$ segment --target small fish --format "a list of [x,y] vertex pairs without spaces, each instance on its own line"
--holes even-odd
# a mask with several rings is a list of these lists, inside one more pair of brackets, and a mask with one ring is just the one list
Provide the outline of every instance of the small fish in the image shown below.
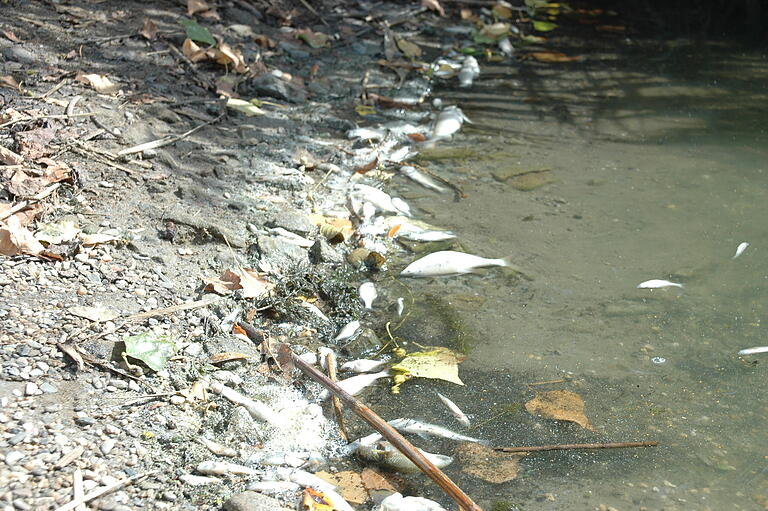
[[398,316],[402,316],[402,315],[404,311],[404,298],[400,296],[397,300],[397,310]]
[[310,456],[310,452],[289,452],[285,453],[263,452],[258,452],[248,456],[246,463],[253,465],[288,466],[297,468],[305,465]]
[[375,187],[363,184],[357,184],[353,193],[360,202],[369,202],[382,211],[405,215],[411,217],[410,209],[406,203],[401,199],[394,199],[387,193]]
[[440,426],[422,422],[412,419],[399,418],[394,420],[388,421],[390,425],[399,431],[407,433],[414,434],[421,436],[435,436],[462,442],[471,442],[485,444],[486,441],[456,433],[446,428]]
[[683,288],[682,284],[672,282],[667,280],[657,279],[652,279],[641,283],[636,286],[639,289],[652,289],[668,287],[674,287]]
[[413,262],[404,269],[399,276],[410,277],[425,277],[455,275],[469,273],[479,268],[491,266],[508,266],[509,262],[505,259],[493,259],[485,258],[461,252],[451,251],[439,251],[427,255]]
[[389,154],[384,159],[392,162],[399,163],[413,157],[418,153],[407,146],[403,146]]
[[446,406],[454,417],[465,427],[469,428],[471,424],[469,419],[465,413],[451,400],[438,392],[437,394],[440,399]]
[[372,309],[372,302],[376,299],[378,295],[377,291],[373,282],[366,282],[361,284],[359,288],[359,294],[362,301],[366,309]]
[[743,242],[738,245],[735,254],[731,259],[735,259],[742,255],[744,251],[748,248],[750,244],[747,242]]
[[367,373],[379,370],[389,362],[385,360],[357,359],[352,361],[345,362],[340,368],[341,371],[346,371],[358,373]]
[[460,130],[464,122],[470,122],[461,109],[455,106],[449,106],[445,108],[438,114],[433,126],[432,133],[432,139],[440,139],[447,138]]
[[[357,447],[356,452],[359,457],[367,461],[375,462],[390,469],[406,473],[418,472],[419,468],[403,454],[387,441],[381,441],[370,445],[361,444]],[[442,468],[449,465],[454,459],[449,456],[431,453],[418,449],[423,455],[439,468]]]
[[[362,374],[338,381],[337,384],[346,392],[351,395],[356,395],[379,379],[391,376],[388,369],[377,373]],[[328,398],[330,394],[326,389],[319,396],[320,400],[324,400]]]
[[256,481],[250,483],[247,489],[253,491],[270,495],[274,495],[284,493],[293,493],[297,491],[301,488],[299,484],[289,481]]
[[751,348],[743,349],[738,352],[738,355],[748,355],[764,353],[768,352],[768,346],[763,346],[759,347],[755,347]]
[[510,57],[514,54],[514,48],[508,38],[503,38],[497,43],[500,50],[505,56]]
[[349,139],[372,140],[377,140],[382,139],[386,135],[385,131],[380,129],[366,128],[356,128],[348,131],[347,135]]
[[471,87],[474,81],[480,74],[480,68],[476,59],[471,56],[467,56],[464,60],[461,69],[458,74],[459,86],[463,88]]
[[340,330],[338,334],[334,339],[334,341],[343,341],[351,338],[357,331],[361,325],[360,321],[356,320],[353,320],[346,325]]
[[426,242],[430,242],[450,240],[456,238],[455,234],[449,231],[407,231],[397,233],[397,236],[411,241]]
[[425,187],[443,193],[448,190],[439,184],[433,179],[427,175],[419,171],[414,167],[406,165],[399,168],[399,172],[413,181]]
[[327,322],[330,322],[330,319],[315,305],[300,299],[298,299],[297,304],[307,309],[317,316],[321,319]]

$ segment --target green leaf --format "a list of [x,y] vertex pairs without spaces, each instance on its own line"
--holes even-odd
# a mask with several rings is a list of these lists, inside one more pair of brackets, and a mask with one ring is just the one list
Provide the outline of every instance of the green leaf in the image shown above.
[[545,21],[533,21],[533,26],[535,30],[542,32],[550,31],[555,29],[558,25],[554,23]]
[[189,20],[183,19],[178,21],[184,28],[188,38],[194,41],[210,45],[211,46],[216,46],[216,42],[212,35],[208,30],[208,29],[200,25],[195,20]]
[[150,368],[155,371],[159,371],[176,352],[178,348],[174,340],[170,336],[162,335],[158,335],[152,332],[147,332],[134,336],[125,337],[124,341],[126,348],[125,354],[131,357],[142,361]]

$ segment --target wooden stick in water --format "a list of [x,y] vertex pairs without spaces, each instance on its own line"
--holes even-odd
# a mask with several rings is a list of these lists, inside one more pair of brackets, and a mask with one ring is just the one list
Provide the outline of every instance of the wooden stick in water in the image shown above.
[[590,449],[622,448],[649,447],[657,446],[659,442],[653,441],[645,442],[625,442],[603,443],[579,444],[563,444],[521,447],[507,447],[495,448],[495,450],[508,453],[521,452],[530,452],[554,450]]
[[[341,439],[348,443],[348,436],[345,428],[344,421],[343,412],[339,398],[335,395],[332,395],[332,404],[337,422],[339,427],[339,432]],[[333,351],[329,351],[326,356],[326,363],[329,379],[334,382],[337,382],[336,371],[336,359]]]

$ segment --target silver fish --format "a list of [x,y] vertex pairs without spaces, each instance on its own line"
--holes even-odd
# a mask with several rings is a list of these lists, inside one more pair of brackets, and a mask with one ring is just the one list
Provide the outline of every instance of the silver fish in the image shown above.
[[372,186],[361,184],[357,184],[353,193],[362,202],[368,202],[372,204],[377,208],[383,211],[411,216],[410,209],[406,203],[401,199],[394,199],[387,193]]
[[503,38],[497,43],[500,50],[505,56],[510,57],[514,54],[514,48],[509,39],[507,38]]
[[768,346],[764,346],[760,347],[755,347],[751,348],[743,349],[738,352],[738,355],[748,355],[764,353],[768,352]]
[[505,259],[489,259],[465,253],[453,251],[439,251],[427,255],[413,262],[404,269],[399,276],[410,277],[425,277],[455,275],[469,273],[479,268],[491,266],[508,266],[509,262]]
[[346,362],[340,367],[340,371],[346,371],[358,373],[366,373],[378,370],[385,366],[389,362],[385,360],[357,359],[359,360],[355,360]]
[[376,140],[383,139],[387,132],[381,129],[367,128],[357,128],[350,130],[347,134],[348,138],[352,139],[369,140]]
[[[389,370],[385,370],[377,373],[362,374],[338,381],[338,384],[344,391],[353,396],[359,393],[365,388],[374,383],[377,379],[389,377],[390,375]],[[328,398],[331,394],[326,390],[320,394],[319,398],[323,400]]]
[[439,398],[446,406],[454,417],[463,425],[468,428],[469,428],[471,424],[469,419],[467,415],[451,400],[438,392],[437,394]]
[[400,296],[397,300],[397,310],[398,316],[402,316],[402,315],[404,311],[404,298]]
[[637,289],[654,289],[668,287],[674,287],[683,288],[682,284],[671,282],[667,280],[657,279],[650,279],[652,280],[645,281],[637,285]]
[[[387,441],[381,441],[370,445],[361,444],[357,447],[356,452],[361,459],[381,464],[381,465],[394,470],[407,473],[418,472],[419,468],[403,454]],[[430,453],[419,449],[421,453],[435,465],[439,468],[447,466],[453,461],[452,457],[443,455]]]
[[748,248],[750,244],[747,242],[743,242],[738,245],[735,254],[731,259],[735,259],[742,255],[744,251]]
[[408,240],[422,242],[430,242],[450,240],[456,238],[455,234],[449,231],[443,231],[439,230],[435,231],[411,231],[407,230],[403,233],[402,229],[396,233],[397,236]]
[[377,298],[378,295],[375,286],[373,282],[366,282],[361,284],[359,288],[359,294],[362,301],[366,309],[371,309],[373,301]]
[[464,61],[458,75],[459,86],[463,88],[471,87],[474,81],[480,74],[480,68],[476,59],[471,56],[467,56]]
[[247,489],[253,491],[270,495],[274,495],[284,493],[295,493],[302,487],[296,483],[289,481],[256,481],[250,483]]
[[435,436],[462,442],[471,442],[483,444],[487,443],[486,441],[476,438],[456,433],[446,428],[440,426],[422,422],[412,419],[399,418],[394,420],[389,421],[389,424],[400,432],[415,434],[421,436]]
[[349,339],[355,335],[361,325],[360,321],[354,319],[342,328],[334,339],[334,341],[343,341]]
[[414,167],[406,165],[399,168],[399,172],[413,181],[425,187],[443,193],[448,190],[439,184],[433,179],[427,175],[419,171]]
[[455,106],[448,106],[439,113],[434,123],[432,131],[432,138],[437,139],[447,138],[460,130],[464,122],[470,122],[461,109]]

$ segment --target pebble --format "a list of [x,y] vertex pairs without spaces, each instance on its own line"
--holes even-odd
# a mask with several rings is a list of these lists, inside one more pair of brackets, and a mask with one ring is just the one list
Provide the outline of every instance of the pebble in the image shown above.
[[106,456],[107,455],[113,450],[116,444],[117,443],[115,439],[110,439],[105,440],[102,444],[101,444],[99,448],[102,454]]
[[24,394],[27,396],[32,396],[42,394],[42,392],[37,384],[33,382],[29,382],[25,384]]
[[45,393],[49,393],[50,394],[58,392],[58,388],[55,386],[47,382],[45,382],[40,385],[40,390]]
[[25,457],[25,455],[23,452],[16,450],[11,450],[6,454],[5,459],[5,463],[10,466],[12,466]]

